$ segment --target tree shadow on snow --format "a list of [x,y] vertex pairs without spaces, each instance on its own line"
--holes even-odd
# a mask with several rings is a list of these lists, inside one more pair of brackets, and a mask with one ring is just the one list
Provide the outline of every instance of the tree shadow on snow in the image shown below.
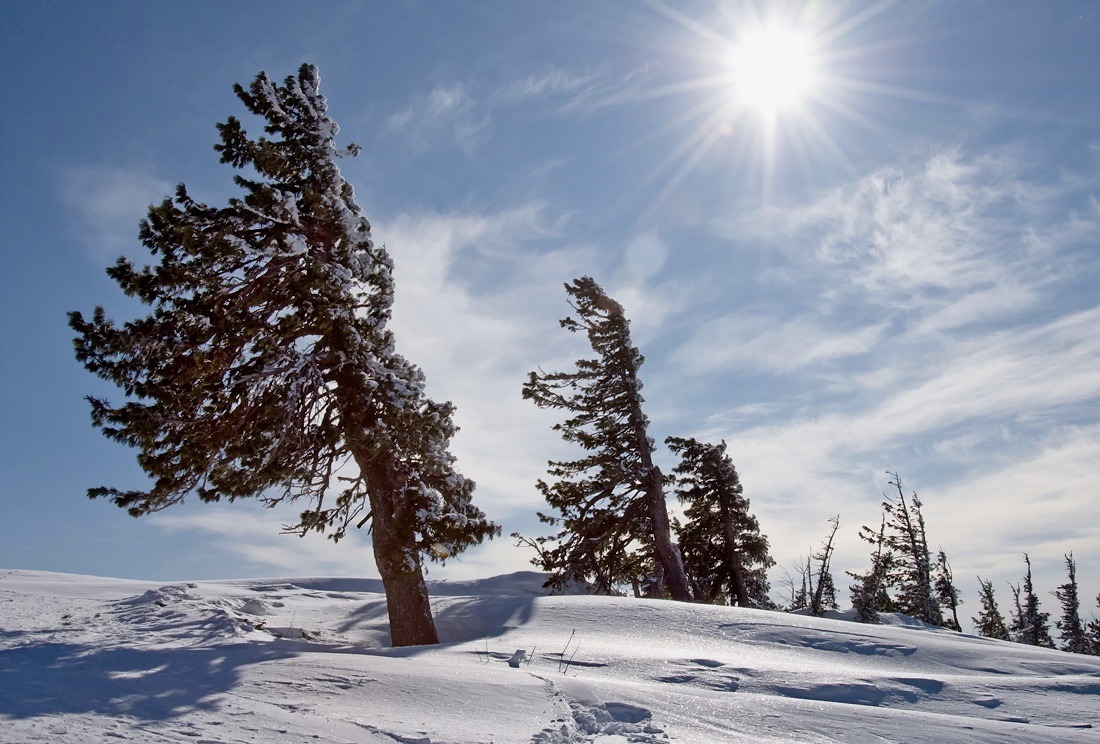
[[294,650],[273,645],[243,643],[213,648],[159,649],[106,648],[90,645],[45,642],[0,650],[0,717],[28,718],[52,714],[83,713],[134,717],[145,720],[166,720],[195,711],[216,709],[218,695],[232,689],[239,682],[242,667],[296,655]]
[[[528,622],[533,616],[535,595],[501,595],[465,597],[443,603],[434,603],[433,614],[440,644],[448,645],[497,637]],[[349,616],[347,620],[335,630],[340,633],[347,633],[351,631],[378,630],[388,634],[389,627],[385,599],[375,602],[367,602]],[[410,657],[439,647],[433,646],[387,647],[359,650],[359,652],[396,657]]]
[[526,623],[533,617],[535,596],[514,596],[487,596],[471,598],[470,601],[448,605],[436,613],[436,624],[441,643],[458,643],[499,636]]

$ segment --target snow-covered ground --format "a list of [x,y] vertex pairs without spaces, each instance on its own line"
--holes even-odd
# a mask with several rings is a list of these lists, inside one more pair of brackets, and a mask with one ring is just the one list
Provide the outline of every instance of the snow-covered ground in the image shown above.
[[0,572],[0,742],[353,742],[403,744],[618,742],[1100,742],[1100,660],[904,624],[880,626],[730,608],[604,597],[542,596],[539,574],[522,573],[480,581],[433,583],[433,600],[443,644],[433,647],[389,649],[385,607],[378,580],[333,578],[195,582],[171,585],[19,570]]

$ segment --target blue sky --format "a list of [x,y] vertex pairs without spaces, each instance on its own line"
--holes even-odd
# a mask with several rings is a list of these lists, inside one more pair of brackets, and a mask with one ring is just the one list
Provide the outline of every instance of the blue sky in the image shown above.
[[[293,516],[248,505],[187,505],[139,520],[83,495],[87,486],[141,484],[132,453],[91,429],[83,395],[112,392],[75,363],[64,312],[104,304],[116,318],[134,312],[102,270],[121,254],[142,258],[135,230],[147,207],[184,181],[194,195],[216,205],[232,194],[231,170],[217,163],[215,123],[243,113],[230,88],[264,70],[280,80],[307,60],[319,66],[331,113],[364,154],[341,167],[397,267],[396,331],[400,350],[424,368],[432,395],[456,402],[461,432],[453,445],[464,472],[479,483],[478,502],[506,530],[534,534],[545,460],[571,455],[549,428],[558,418],[521,400],[520,385],[531,368],[562,369],[587,350],[556,324],[567,311],[562,283],[588,273],[625,305],[640,349],[652,434],[725,439],[778,562],[788,568],[824,538],[831,515],[842,518],[835,572],[863,569],[869,560],[857,529],[877,521],[890,469],[923,498],[931,541],[948,552],[963,591],[965,616],[977,613],[975,574],[995,580],[1004,607],[1029,551],[1049,611],[1066,552],[1075,552],[1087,606],[1100,588],[1100,89],[1100,7],[1090,2],[849,4],[412,2],[115,3],[7,2],[0,31],[2,282],[0,566],[159,579],[322,574],[375,575],[364,534],[332,543],[277,534]],[[525,568],[528,555],[505,537],[431,573],[435,577],[480,576]],[[779,57],[746,61],[741,54],[761,41]],[[752,86],[790,93],[782,100],[748,98]]]

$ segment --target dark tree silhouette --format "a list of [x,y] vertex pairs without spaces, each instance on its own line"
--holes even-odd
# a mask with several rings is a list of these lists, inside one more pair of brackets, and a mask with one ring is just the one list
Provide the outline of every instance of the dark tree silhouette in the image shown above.
[[354,144],[341,152],[334,142],[339,127],[328,115],[316,67],[306,65],[279,86],[261,72],[247,90],[237,85],[234,90],[248,111],[265,121],[265,136],[250,137],[235,116],[219,125],[221,161],[241,170],[233,179],[243,193],[219,209],[196,201],[181,183],[174,198],[151,207],[140,229],[140,240],[160,262],[140,269],[122,257],[108,272],[125,293],[150,307],[149,315],[118,326],[98,307],[90,320],[71,312],[77,357],[89,370],[120,387],[127,401],[120,405],[91,398],[93,423],[108,437],[138,449],[138,463],[153,481],[149,490],[90,489],[90,497],[107,497],[136,516],[167,508],[193,493],[204,502],[257,497],[269,505],[300,500],[309,504],[291,531],[319,531],[339,540],[350,526],[372,525],[374,557],[387,593],[392,641],[396,646],[437,642],[422,570],[423,558],[442,560],[500,531],[470,502],[474,484],[457,472],[447,446],[455,430],[450,403],[438,403],[425,396],[423,372],[396,352],[389,322],[394,291],[391,257],[372,240],[370,228],[335,160],[359,152]]
[[585,334],[597,358],[577,360],[575,372],[531,372],[522,395],[540,407],[567,411],[569,418],[553,427],[567,441],[579,445],[587,454],[576,461],[549,462],[549,474],[556,479],[552,484],[539,480],[538,489],[558,515],[538,514],[541,522],[561,529],[554,535],[533,540],[540,550],[534,562],[552,573],[551,583],[558,584],[570,579],[592,580],[599,591],[610,591],[616,583],[637,582],[647,566],[656,570],[659,590],[680,601],[692,599],[680,552],[672,540],[664,487],[665,478],[652,459],[653,442],[648,433],[649,420],[643,413],[639,370],[644,358],[631,341],[628,321],[621,305],[608,296],[591,277],[582,277],[564,286],[576,315],[559,322],[567,331]]
[[996,601],[992,581],[983,580],[979,575],[979,601],[981,605],[981,610],[978,617],[971,618],[980,636],[1009,641],[1010,635],[1003,616],[999,610]]
[[724,596],[737,605],[762,607],[769,605],[767,571],[775,563],[769,554],[767,537],[761,533],[758,521],[750,512],[736,468],[726,451],[725,441],[717,445],[679,437],[670,437],[665,440],[671,451],[682,458],[673,471],[676,495],[685,507],[686,522],[676,527],[687,573],[698,599],[713,602]]
[[1075,653],[1089,653],[1090,649],[1085,627],[1080,616],[1080,606],[1078,586],[1076,575],[1076,563],[1071,552],[1065,556],[1067,571],[1067,582],[1059,587],[1054,593],[1062,608],[1062,618],[1056,623],[1062,642],[1062,650]]

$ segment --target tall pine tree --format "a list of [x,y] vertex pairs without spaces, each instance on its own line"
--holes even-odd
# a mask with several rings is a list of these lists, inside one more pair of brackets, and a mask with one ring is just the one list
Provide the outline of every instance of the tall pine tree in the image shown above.
[[856,611],[857,621],[867,623],[879,623],[879,612],[892,612],[896,609],[887,590],[889,577],[893,568],[893,554],[885,546],[886,517],[884,513],[878,532],[865,525],[861,528],[859,538],[875,546],[870,569],[865,574],[847,572],[856,582],[850,586],[852,606]]
[[769,605],[767,571],[775,562],[770,556],[767,537],[761,533],[758,521],[750,512],[736,468],[726,451],[725,441],[717,445],[671,436],[665,440],[671,451],[681,458],[673,472],[676,495],[685,507],[686,524],[676,526],[688,578],[695,585],[697,599],[713,602],[725,597],[732,605],[761,607]]
[[835,536],[839,528],[839,514],[828,519],[832,527],[829,536],[823,544],[820,551],[812,554],[812,559],[817,561],[817,577],[816,586],[811,582],[812,587],[810,605],[811,612],[816,616],[824,616],[826,609],[834,609],[838,607],[836,595],[836,589],[831,570],[831,562],[834,549]]
[[1090,647],[1085,628],[1080,616],[1080,606],[1078,586],[1076,576],[1076,564],[1072,552],[1065,556],[1067,571],[1067,582],[1059,587],[1054,593],[1062,608],[1062,618],[1056,623],[1062,642],[1062,649],[1069,652],[1085,654],[1090,652]]
[[943,626],[959,632],[962,630],[957,613],[958,606],[961,602],[959,591],[953,582],[953,574],[945,553],[941,548],[937,554],[934,581],[934,589],[939,603],[942,609],[950,611],[951,617],[944,617]]
[[1049,620],[1050,614],[1040,610],[1040,603],[1033,586],[1031,565],[1028,553],[1023,553],[1027,569],[1023,584],[1022,596],[1016,589],[1017,617],[1014,622],[1016,626],[1014,640],[1021,643],[1038,646],[1053,648],[1054,644],[1050,635]]
[[885,545],[895,556],[891,583],[899,588],[895,600],[900,611],[930,624],[943,625],[943,619],[933,586],[931,556],[929,551],[924,520],[921,510],[923,505],[915,493],[907,501],[898,473],[888,472],[892,479],[889,483],[897,490],[897,497],[887,496],[883,504],[886,521]]
[[[1094,616],[1089,622],[1086,627],[1086,638],[1088,645],[1089,653],[1100,656],[1100,620]],[[1096,598],[1097,609],[1100,609],[1100,593]]]
[[980,636],[1001,640],[1009,640],[1009,631],[1005,624],[1005,620],[998,608],[992,583],[991,581],[983,580],[979,575],[979,602],[982,607],[978,617],[971,618]]
[[125,293],[150,307],[149,315],[117,326],[100,306],[90,320],[71,312],[77,357],[89,370],[120,387],[127,401],[119,405],[90,397],[93,423],[108,437],[138,449],[138,462],[153,482],[148,490],[89,489],[92,497],[107,497],[137,517],[166,508],[193,494],[205,502],[257,497],[267,504],[302,501],[308,505],[293,528],[297,532],[319,531],[339,540],[349,527],[371,523],[374,555],[387,595],[392,642],[398,645],[437,643],[422,567],[424,558],[442,560],[499,532],[471,502],[474,483],[457,472],[447,446],[455,430],[451,405],[427,398],[422,371],[396,352],[389,322],[394,291],[391,257],[372,241],[370,227],[336,165],[337,157],[358,152],[356,145],[340,152],[335,143],[338,126],[328,115],[316,67],[306,65],[279,86],[261,72],[248,88],[233,88],[247,110],[264,121],[265,136],[251,137],[235,116],[219,125],[221,161],[242,171],[233,179],[243,193],[218,209],[195,200],[181,183],[174,198],[152,206],[140,229],[140,240],[160,262],[140,269],[122,257],[108,272]]
[[522,394],[541,408],[564,409],[570,417],[553,427],[567,441],[579,445],[587,454],[578,460],[549,463],[549,474],[557,480],[549,484],[541,479],[536,486],[558,515],[539,514],[540,521],[560,529],[554,536],[535,538],[540,551],[535,563],[551,573],[555,585],[572,578],[594,581],[598,591],[610,591],[617,582],[636,581],[647,565],[655,568],[661,591],[678,600],[690,601],[691,593],[679,550],[672,540],[662,473],[652,460],[653,442],[648,433],[648,419],[643,412],[639,368],[645,359],[631,342],[629,323],[622,308],[591,277],[582,277],[564,286],[576,315],[559,322],[566,331],[585,334],[597,358],[577,360],[575,372],[531,372]]

